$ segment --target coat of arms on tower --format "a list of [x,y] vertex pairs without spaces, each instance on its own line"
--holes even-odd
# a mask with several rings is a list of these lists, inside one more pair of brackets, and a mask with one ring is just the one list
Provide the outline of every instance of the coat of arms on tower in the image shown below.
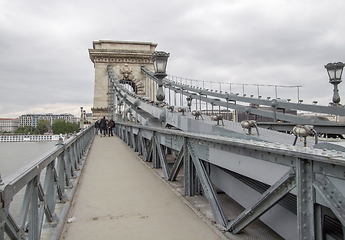
[[120,73],[123,74],[123,80],[129,80],[133,81],[134,79],[134,75],[132,73],[133,69],[130,67],[129,67],[127,63],[121,68],[120,69]]

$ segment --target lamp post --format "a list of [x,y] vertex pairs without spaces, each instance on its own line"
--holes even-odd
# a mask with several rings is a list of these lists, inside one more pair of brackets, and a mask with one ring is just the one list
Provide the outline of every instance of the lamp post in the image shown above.
[[167,76],[166,71],[167,64],[168,58],[170,55],[170,54],[163,51],[157,51],[152,54],[152,59],[154,66],[155,73],[154,75],[158,80],[158,86],[157,93],[156,97],[158,102],[163,102],[165,98],[165,95],[163,91],[163,78]]
[[80,107],[81,112],[80,123],[80,129],[82,130],[84,127],[83,112],[83,107]]
[[336,105],[338,105],[340,101],[340,97],[338,91],[338,83],[339,85],[342,81],[341,78],[343,70],[344,64],[345,63],[339,62],[335,63],[329,63],[324,67],[328,70],[327,71],[329,78],[329,83],[333,84],[334,85],[333,96],[333,103]]
[[86,112],[87,111],[83,110],[83,120],[84,124],[88,123],[86,121]]

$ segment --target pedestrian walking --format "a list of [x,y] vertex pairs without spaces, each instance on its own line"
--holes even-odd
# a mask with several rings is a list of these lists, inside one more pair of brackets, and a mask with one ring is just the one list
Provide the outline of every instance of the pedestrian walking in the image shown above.
[[110,138],[110,135],[113,136],[113,128],[115,127],[115,123],[113,119],[110,119],[109,123],[108,124],[108,135]]
[[98,135],[98,132],[100,128],[100,124],[98,120],[95,122],[95,127],[96,135]]
[[101,119],[100,124],[100,136],[102,136],[100,137],[105,136],[106,132],[106,121],[105,116]]

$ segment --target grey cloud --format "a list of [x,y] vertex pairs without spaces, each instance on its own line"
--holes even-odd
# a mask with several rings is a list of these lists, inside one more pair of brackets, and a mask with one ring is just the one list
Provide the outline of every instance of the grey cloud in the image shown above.
[[[67,109],[73,109],[73,114],[79,114],[79,106],[84,106],[89,112],[92,105],[93,95],[94,70],[86,49],[92,48],[92,41],[105,39],[118,40],[148,41],[158,43],[158,49],[172,53],[168,65],[169,74],[194,79],[228,82],[260,84],[303,85],[299,95],[308,103],[316,100],[327,105],[332,95],[332,87],[328,82],[326,71],[323,66],[328,62],[343,61],[345,35],[343,29],[345,4],[342,0],[320,1],[275,1],[271,0],[257,1],[181,1],[111,1],[107,0],[93,1],[68,1],[48,2],[40,0],[29,1],[19,0],[0,2],[0,116],[15,117],[26,112],[42,111],[58,113]],[[340,85],[340,95],[345,94],[345,86]],[[269,89],[267,94],[272,94],[273,89]],[[287,94],[297,95],[293,92]]]

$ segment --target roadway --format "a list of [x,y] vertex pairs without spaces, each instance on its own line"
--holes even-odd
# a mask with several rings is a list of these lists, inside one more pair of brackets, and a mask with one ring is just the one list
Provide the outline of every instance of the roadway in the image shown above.
[[177,194],[162,181],[157,178],[155,171],[151,169],[117,137],[102,137],[96,136],[93,143],[86,161],[78,188],[68,217],[74,221],[65,224],[65,228],[61,239],[73,240],[78,239],[86,240],[91,239],[197,239],[228,239],[211,224],[203,219],[200,215],[195,214],[181,195]]

